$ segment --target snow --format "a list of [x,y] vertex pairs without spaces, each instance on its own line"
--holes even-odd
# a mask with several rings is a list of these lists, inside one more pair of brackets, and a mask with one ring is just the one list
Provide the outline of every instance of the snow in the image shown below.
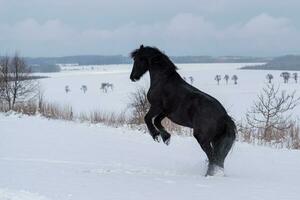
[[[0,200],[73,200],[124,199],[129,200],[176,199],[225,199],[236,199],[251,200],[255,199],[270,200],[278,199],[293,200],[299,199],[300,161],[300,151],[271,149],[266,147],[254,146],[237,142],[227,158],[225,165],[225,176],[205,177],[207,163],[205,155],[194,138],[173,135],[169,146],[159,143],[155,143],[149,135],[136,130],[132,130],[127,127],[115,128],[98,125],[45,119],[40,117],[30,117],[9,112],[9,116],[0,113]],[[109,65],[105,66],[82,67],[74,66],[71,71],[47,74],[50,78],[39,80],[47,101],[71,105],[75,112],[88,112],[96,109],[112,112],[121,112],[127,109],[130,93],[140,86],[149,86],[149,78],[147,74],[136,84],[128,80],[132,65]],[[235,63],[233,64],[179,64],[179,73],[187,78],[193,76],[195,86],[220,100],[235,119],[239,120],[243,117],[266,82],[266,73],[273,73],[275,84],[280,84],[282,89],[290,91],[299,90],[299,86],[291,79],[289,84],[283,84],[280,75],[281,71],[237,70],[248,63]],[[230,79],[228,86],[223,79],[219,86],[214,79],[216,74],[225,75],[239,75],[238,85],[234,85]],[[100,91],[101,82],[109,82],[114,84],[114,90],[107,93]],[[79,88],[86,84],[88,89],[85,95]],[[65,85],[69,85],[71,92],[66,94],[64,90]],[[300,113],[300,106],[294,110],[294,114]]]
[[188,137],[172,136],[171,144],[167,146],[162,143],[155,143],[149,135],[125,127],[119,128],[113,128],[100,125],[94,125],[44,119],[40,117],[31,117],[12,114],[8,116],[0,115],[1,138],[0,143],[0,200],[72,200],[125,199],[136,200],[169,199],[175,200],[180,199],[225,199],[236,199],[251,200],[255,199],[272,200],[277,199],[294,200],[299,199],[300,159],[300,152],[285,149],[281,150],[249,145],[241,143],[236,143],[225,164],[225,177],[205,177],[206,163],[206,157],[194,138]]
[[[93,66],[95,70],[68,71],[64,71],[60,73],[56,73],[46,74],[52,78],[41,79],[41,86],[44,90],[45,99],[52,102],[57,102],[61,104],[67,104],[72,106],[75,112],[88,112],[94,110],[100,110],[119,113],[125,111],[129,102],[129,97],[130,93],[135,91],[138,86],[149,86],[149,75],[147,74],[138,82],[130,82],[129,77],[133,65],[105,65],[103,66]],[[217,98],[234,118],[238,120],[244,116],[246,112],[257,98],[258,94],[267,82],[266,75],[270,72],[274,77],[274,83],[281,86],[282,89],[290,91],[299,90],[299,82],[297,85],[292,78],[288,84],[283,84],[283,80],[280,76],[281,71],[247,70],[238,70],[240,67],[254,64],[242,63],[228,63],[224,64],[220,63],[218,64],[177,64],[179,73],[188,79],[189,75],[194,77],[194,86],[205,92]],[[114,84],[114,91],[106,93],[100,91],[101,82],[109,82]],[[238,85],[234,85],[232,79],[227,86],[223,78],[226,73],[231,77],[235,74],[238,76]],[[221,75],[222,79],[219,86],[214,79],[217,74]],[[87,85],[88,90],[85,95],[80,89],[82,85]],[[66,85],[69,85],[71,92],[66,94],[64,90]],[[300,106],[295,110],[300,112]],[[88,65],[81,68],[88,68]]]
[[0,196],[1,200],[47,200],[47,198],[38,194],[32,193],[25,191],[12,191],[5,189],[0,189]]

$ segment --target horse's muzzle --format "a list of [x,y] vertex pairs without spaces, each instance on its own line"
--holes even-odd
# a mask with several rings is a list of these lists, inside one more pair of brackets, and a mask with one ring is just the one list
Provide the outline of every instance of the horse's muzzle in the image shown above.
[[139,81],[139,78],[132,76],[130,76],[131,81],[136,82],[138,79]]

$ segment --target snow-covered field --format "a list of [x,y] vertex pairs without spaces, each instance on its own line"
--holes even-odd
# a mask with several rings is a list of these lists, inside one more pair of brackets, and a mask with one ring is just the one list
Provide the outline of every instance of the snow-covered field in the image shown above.
[[[131,130],[125,127],[119,128],[111,128],[105,126],[45,119],[40,117],[29,117],[12,113],[8,116],[0,115],[0,200],[109,200],[178,199],[191,199],[270,200],[278,199],[295,200],[300,198],[299,186],[300,176],[300,151],[282,150],[236,143],[225,164],[225,177],[204,177],[207,163],[205,155],[196,141],[192,137],[172,136],[171,144],[167,146],[161,143],[154,143],[151,137],[136,130]],[[91,70],[87,67],[82,70],[63,71],[59,73],[47,74],[50,78],[40,80],[47,101],[71,105],[76,112],[86,112],[96,109],[114,112],[120,112],[125,110],[129,102],[129,94],[139,86],[148,86],[149,78],[147,74],[139,83],[133,83],[128,79],[132,65],[112,65],[108,66],[98,66]],[[195,86],[204,91],[214,96],[222,102],[233,117],[239,119],[243,116],[266,82],[265,76],[269,71],[236,70],[245,64],[180,64],[179,73],[187,78],[193,76]],[[270,71],[274,76],[274,82],[286,90],[299,90],[299,86],[292,79],[289,84],[283,84],[279,71]],[[227,85],[223,79],[219,86],[213,78],[218,74],[239,75],[238,85],[234,85],[232,81]],[[114,90],[107,93],[100,91],[101,82],[109,82],[114,84]],[[88,89],[85,95],[80,89],[81,85],[86,85]],[[65,93],[65,85],[70,86],[71,92]],[[299,111],[299,107],[293,111],[296,116]]]
[[[41,85],[44,91],[45,98],[52,102],[71,105],[75,111],[82,111],[86,112],[97,109],[106,111],[121,112],[126,110],[129,100],[129,94],[134,91],[139,86],[149,86],[149,76],[147,73],[139,82],[134,83],[129,80],[129,75],[131,71],[132,65],[107,65],[105,66],[94,66],[94,71],[87,67],[82,68],[86,70],[66,71],[58,73],[46,74],[52,78],[41,79]],[[291,79],[289,84],[284,84],[279,71],[247,70],[237,70],[241,67],[250,64],[244,63],[235,63],[233,64],[178,64],[180,74],[188,79],[189,76],[193,76],[195,86],[220,100],[234,118],[240,119],[253,103],[253,101],[266,82],[266,74],[271,72],[274,76],[274,83],[280,84],[282,89],[291,90],[299,90],[299,84],[294,83]],[[238,85],[234,85],[232,79],[227,86],[223,79],[218,86],[214,79],[216,74],[220,74],[223,78],[225,74],[232,75],[236,74],[239,78]],[[100,89],[102,82],[109,82],[114,84],[114,91],[108,91],[108,93],[103,93]],[[85,95],[80,89],[82,85],[86,85],[88,89]],[[71,91],[67,95],[65,91],[66,84],[70,87]],[[300,112],[300,108],[296,111]]]
[[300,196],[299,188],[300,172],[300,151],[280,150],[236,143],[225,164],[225,177],[204,177],[206,166],[205,156],[196,141],[190,137],[173,136],[170,146],[153,142],[148,135],[125,128],[111,128],[100,125],[92,125],[43,119],[39,117],[30,117],[15,115],[6,116],[0,114],[1,139],[0,144],[0,200],[100,200],[117,200],[124,199],[128,200],[161,199],[186,199],[191,200],[195,199],[254,200],[273,200],[277,199],[292,200],[298,200]]

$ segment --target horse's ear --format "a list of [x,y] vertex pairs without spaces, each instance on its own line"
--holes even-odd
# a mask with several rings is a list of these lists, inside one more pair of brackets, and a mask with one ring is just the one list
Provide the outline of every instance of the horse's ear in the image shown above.
[[140,49],[143,49],[144,48],[143,43],[141,46],[140,44]]

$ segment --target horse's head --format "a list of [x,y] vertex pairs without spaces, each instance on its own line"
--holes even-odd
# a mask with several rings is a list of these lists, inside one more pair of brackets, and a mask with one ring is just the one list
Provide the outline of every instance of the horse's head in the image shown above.
[[148,60],[147,56],[145,54],[145,49],[143,45],[141,45],[139,49],[134,50],[131,54],[131,58],[132,57],[134,61],[132,71],[130,77],[130,78],[132,81],[136,81],[140,79],[149,69]]
[[152,70],[165,71],[165,72],[175,70],[177,69],[175,65],[169,60],[169,58],[158,49],[154,47],[150,47],[141,45],[139,49],[134,50],[131,54],[131,58],[132,57],[134,61],[132,71],[130,77],[131,81],[136,81],[140,79],[148,70]]

